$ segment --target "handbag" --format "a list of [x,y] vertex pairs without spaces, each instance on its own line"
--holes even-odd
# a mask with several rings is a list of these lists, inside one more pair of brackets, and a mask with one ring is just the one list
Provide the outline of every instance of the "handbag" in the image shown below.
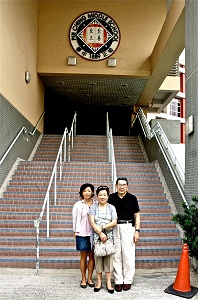
[[107,240],[107,241],[103,243],[101,240],[97,240],[94,244],[94,252],[95,256],[99,256],[99,257],[115,254],[116,252],[116,248],[112,241],[111,240]]

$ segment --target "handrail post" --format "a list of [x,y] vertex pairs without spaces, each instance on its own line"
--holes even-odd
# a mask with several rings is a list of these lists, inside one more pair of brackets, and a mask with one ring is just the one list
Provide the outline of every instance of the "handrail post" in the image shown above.
[[108,111],[106,114],[106,134],[108,137],[109,130],[109,126],[108,115]]
[[68,162],[70,162],[70,135],[69,133],[68,144]]
[[109,133],[108,139],[109,147],[108,145],[109,155],[109,162],[111,162],[111,138]]
[[72,126],[71,135],[71,139],[72,141],[71,144],[73,150],[73,128]]
[[56,201],[57,189],[56,191],[57,183],[57,167],[55,168],[54,181],[54,205],[56,205]]
[[35,228],[36,226],[36,275],[39,275],[39,220],[35,220],[34,223]]
[[62,150],[61,148],[60,155],[60,181],[62,177]]
[[49,237],[49,192],[48,190],[47,197],[47,237]]
[[77,113],[75,112],[74,125],[74,135],[76,135],[76,119]]
[[64,162],[66,162],[66,130],[64,133]]

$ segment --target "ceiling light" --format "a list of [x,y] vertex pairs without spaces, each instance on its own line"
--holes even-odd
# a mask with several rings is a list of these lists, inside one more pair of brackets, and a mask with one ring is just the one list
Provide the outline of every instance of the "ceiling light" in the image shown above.
[[61,81],[57,81],[57,84],[60,85],[64,85],[64,82]]

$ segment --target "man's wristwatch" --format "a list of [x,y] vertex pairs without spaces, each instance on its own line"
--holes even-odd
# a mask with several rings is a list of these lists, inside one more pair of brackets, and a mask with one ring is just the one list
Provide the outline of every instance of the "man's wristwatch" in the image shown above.
[[140,229],[135,229],[135,231],[140,232]]

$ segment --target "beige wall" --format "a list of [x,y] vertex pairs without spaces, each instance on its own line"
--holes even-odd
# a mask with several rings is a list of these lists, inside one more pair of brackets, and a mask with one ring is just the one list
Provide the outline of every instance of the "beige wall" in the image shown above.
[[[134,0],[128,1],[103,0],[93,1],[80,1],[66,0],[64,1],[39,1],[39,38],[38,61],[38,72],[42,74],[82,74],[113,75],[119,75],[139,77],[146,77],[150,76],[150,56],[154,47],[166,16],[166,0],[150,1],[138,1]],[[113,55],[117,60],[117,67],[113,68],[107,67],[107,61],[90,61],[83,58],[76,53],[70,44],[69,37],[70,26],[78,16],[89,11],[100,11],[110,16],[117,24],[121,33],[121,41],[117,50]],[[77,56],[77,66],[67,66],[67,56]]]
[[[10,1],[6,0],[0,2],[1,15],[0,32],[0,93],[23,115],[35,126],[44,109],[44,103],[43,86],[37,74],[37,52],[38,30],[38,1],[33,0],[23,1]],[[25,71],[28,70],[31,74],[31,81],[29,85],[25,81]],[[38,130],[42,131],[42,121]]]

